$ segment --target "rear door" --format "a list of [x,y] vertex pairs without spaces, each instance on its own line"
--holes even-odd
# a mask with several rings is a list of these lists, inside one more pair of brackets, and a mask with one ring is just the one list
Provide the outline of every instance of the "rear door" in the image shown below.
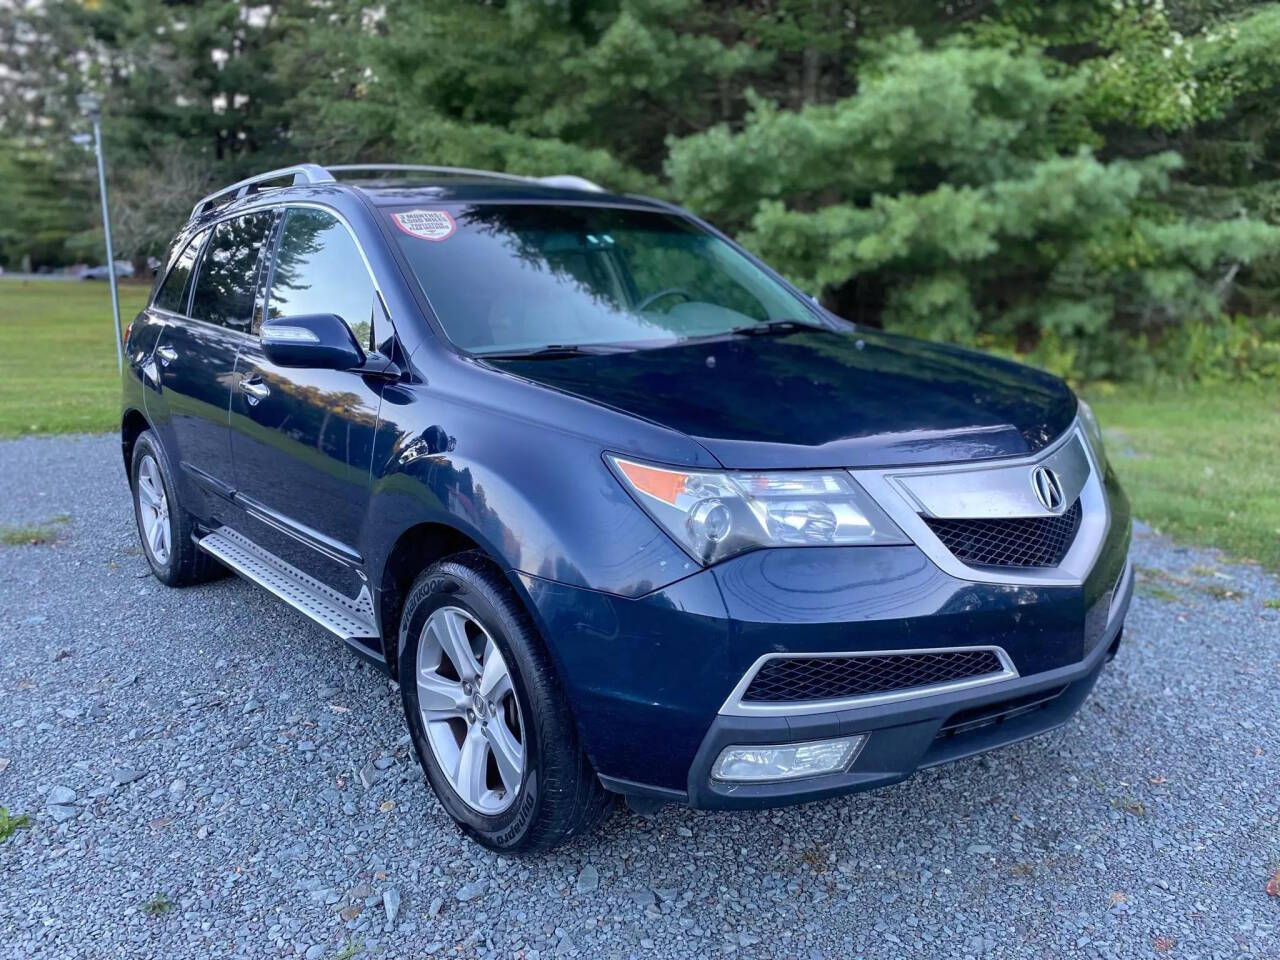
[[[157,295],[157,305],[168,305],[167,321],[152,356],[166,414],[160,432],[186,507],[205,520],[217,516],[220,500],[215,494],[228,492],[232,477],[227,421],[236,352],[249,333],[254,290],[272,220],[271,212],[257,212],[221,221],[208,231],[202,245],[197,238],[180,256],[173,271]],[[176,283],[179,268],[192,273],[181,291]]]
[[[355,599],[364,592],[359,535],[368,505],[372,451],[383,383],[359,372],[278,367],[265,358],[255,331],[242,348],[236,364],[231,419],[231,440],[238,502],[249,514],[248,536],[301,571]],[[267,283],[266,313],[272,317],[327,313],[341,316],[365,350],[370,350],[374,311],[382,309],[375,285],[352,230],[336,214],[319,208],[295,207],[286,209]]]

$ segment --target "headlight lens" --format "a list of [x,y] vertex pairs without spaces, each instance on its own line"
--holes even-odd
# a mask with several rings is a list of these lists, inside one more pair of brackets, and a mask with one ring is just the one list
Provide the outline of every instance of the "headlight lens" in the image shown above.
[[622,480],[649,514],[701,563],[708,564],[757,547],[816,545],[879,545],[911,542],[850,476],[837,472],[795,471],[782,472],[696,471],[659,467],[615,457],[608,458]]
[[1080,420],[1091,448],[1098,462],[1100,470],[1105,472],[1107,464],[1101,428],[1091,407],[1084,401],[1080,399],[1078,412]]

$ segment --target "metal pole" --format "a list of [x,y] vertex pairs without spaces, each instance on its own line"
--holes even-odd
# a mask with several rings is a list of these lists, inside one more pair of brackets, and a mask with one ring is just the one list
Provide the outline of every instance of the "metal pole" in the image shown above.
[[105,239],[108,274],[115,332],[115,345],[118,363],[118,371],[122,376],[123,368],[122,334],[112,240],[108,206],[104,159],[101,140],[99,115],[95,112],[91,117],[93,128]]

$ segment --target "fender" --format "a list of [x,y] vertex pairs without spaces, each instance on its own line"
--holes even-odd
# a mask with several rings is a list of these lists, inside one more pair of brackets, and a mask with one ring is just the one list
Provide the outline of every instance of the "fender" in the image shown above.
[[[518,574],[628,597],[644,596],[702,569],[644,514],[605,466],[602,445],[590,435],[619,437],[615,450],[652,458],[660,449],[670,461],[673,448],[685,463],[714,466],[716,462],[700,445],[681,434],[526,382],[443,351],[429,351],[426,362],[414,356],[415,382],[391,384],[384,392],[374,451],[370,502],[362,548],[370,571],[380,571],[396,539],[406,530],[423,522],[447,525],[475,541],[511,575]],[[572,431],[547,424],[581,423],[589,418],[607,418],[620,422]],[[565,405],[576,409],[558,412],[549,408]],[[498,419],[510,421],[496,429]]]

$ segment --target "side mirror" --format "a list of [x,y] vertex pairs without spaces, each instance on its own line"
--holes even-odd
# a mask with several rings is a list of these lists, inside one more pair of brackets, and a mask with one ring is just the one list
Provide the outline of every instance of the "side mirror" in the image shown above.
[[261,345],[266,356],[275,365],[287,367],[346,370],[361,366],[365,361],[365,354],[342,318],[332,314],[314,314],[297,316],[270,318],[262,324],[260,332]]

